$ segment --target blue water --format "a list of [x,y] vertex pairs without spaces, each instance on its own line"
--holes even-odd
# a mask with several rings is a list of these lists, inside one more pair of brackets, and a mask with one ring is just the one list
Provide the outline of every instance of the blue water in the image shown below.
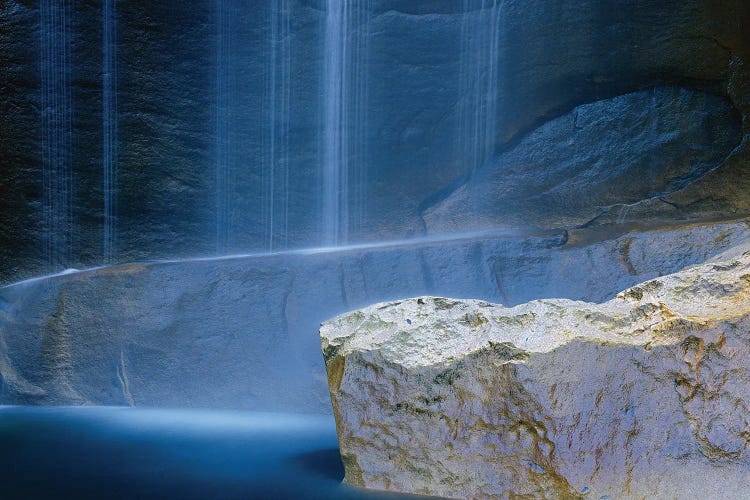
[[342,485],[343,473],[333,418],[328,416],[185,410],[169,410],[97,407],[28,407],[0,406],[0,482],[3,498],[53,497],[58,498],[207,498],[400,499],[415,497],[367,491]]

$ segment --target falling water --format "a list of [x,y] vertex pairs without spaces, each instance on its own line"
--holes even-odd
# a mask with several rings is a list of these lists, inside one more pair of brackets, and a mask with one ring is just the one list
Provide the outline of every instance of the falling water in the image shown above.
[[104,204],[103,239],[103,260],[105,264],[111,263],[114,256],[115,249],[117,202],[117,167],[118,153],[117,142],[118,138],[117,127],[117,96],[116,29],[115,0],[104,0],[103,7],[103,83],[103,110],[102,114],[103,144],[103,176],[104,180],[103,191]]
[[230,135],[231,93],[231,35],[231,16],[228,4],[230,0],[216,0],[216,24],[217,28],[216,57],[216,90],[215,113],[216,126],[215,147],[216,234],[215,243],[217,252],[224,253],[228,250],[231,221],[231,176],[230,153],[231,139]]
[[618,214],[616,220],[617,224],[621,224],[625,223],[628,218],[629,212],[633,205],[622,204],[619,209]]
[[42,205],[44,225],[44,237],[43,254],[51,269],[70,265],[72,255],[72,183],[72,124],[70,72],[71,50],[70,30],[71,4],[70,0],[40,0],[41,72],[42,156],[43,188]]
[[349,1],[327,0],[324,46],[322,171],[323,183],[322,217],[323,227],[323,243],[329,245],[346,244],[351,226],[361,227],[365,216],[367,171],[367,59],[369,49],[367,28],[369,20],[370,0],[355,0]]
[[289,176],[290,127],[291,99],[291,25],[290,0],[274,0],[271,5],[269,22],[270,28],[269,44],[268,89],[268,111],[267,164],[265,169],[263,182],[265,191],[263,210],[267,248],[270,251],[288,246]]
[[371,9],[370,0],[361,2],[358,11],[356,24],[360,27],[356,37],[353,79],[351,83],[354,90],[354,102],[351,116],[354,126],[353,141],[350,145],[350,156],[353,162],[350,171],[353,182],[349,183],[353,201],[350,216],[350,224],[353,228],[361,230],[365,223],[368,184],[367,169],[368,150],[367,146],[368,120],[367,112],[368,108],[368,74],[369,34],[367,30]]
[[324,48],[324,105],[323,109],[324,131],[323,160],[322,170],[323,178],[323,216],[324,244],[333,245],[339,243],[340,202],[341,190],[342,152],[346,138],[342,130],[343,82],[345,66],[344,50],[346,43],[346,26],[344,22],[346,3],[327,0]]
[[499,25],[501,6],[500,0],[463,0],[464,11],[461,24],[461,43],[459,79],[458,143],[457,147],[460,160],[470,165],[472,170],[484,162],[493,151],[496,131],[498,76]]

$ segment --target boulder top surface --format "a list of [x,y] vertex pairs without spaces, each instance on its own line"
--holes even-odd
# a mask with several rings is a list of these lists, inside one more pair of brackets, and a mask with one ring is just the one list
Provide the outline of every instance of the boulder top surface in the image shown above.
[[673,333],[675,323],[702,324],[744,316],[750,312],[750,244],[743,244],[717,256],[705,263],[628,288],[609,301],[599,304],[563,299],[541,299],[508,308],[479,300],[425,296],[381,303],[341,315],[323,323],[320,330],[322,348],[326,361],[358,351],[379,351],[386,360],[408,368],[436,365],[448,362],[488,347],[506,351],[509,363],[521,361],[533,352],[549,352],[576,339],[603,343],[654,346],[680,342]]

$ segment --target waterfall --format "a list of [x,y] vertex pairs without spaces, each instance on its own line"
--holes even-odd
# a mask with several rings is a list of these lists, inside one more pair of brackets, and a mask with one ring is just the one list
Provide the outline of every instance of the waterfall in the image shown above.
[[461,161],[470,166],[472,171],[480,165],[493,153],[496,137],[496,116],[497,112],[499,29],[501,6],[500,0],[464,0],[461,27],[459,75],[459,107],[458,111],[457,152]]
[[264,193],[263,216],[267,249],[272,251],[278,248],[286,248],[288,244],[289,180],[289,167],[291,98],[291,73],[292,69],[290,0],[273,0],[271,4],[269,24],[270,28],[269,42],[267,118],[268,122],[268,135],[266,143],[266,163],[263,174]]
[[232,207],[231,198],[231,171],[230,156],[231,138],[230,134],[231,102],[231,15],[228,4],[230,0],[216,0],[216,58],[215,137],[215,191],[216,199],[215,244],[217,253],[226,253],[230,243],[231,211]]
[[351,227],[359,227],[363,224],[366,206],[367,154],[367,61],[369,46],[367,29],[370,10],[370,0],[326,0],[322,118],[323,122],[322,167],[322,209],[323,243],[329,245],[345,244],[348,240]]
[[103,0],[103,22],[102,26],[103,36],[102,48],[103,52],[103,79],[102,84],[103,92],[102,115],[103,145],[103,203],[104,207],[103,230],[103,260],[106,265],[114,260],[116,231],[117,199],[117,180],[118,142],[117,119],[117,74],[116,49],[117,43],[115,5],[115,0]]
[[51,269],[70,266],[73,252],[72,226],[73,222],[72,197],[73,182],[72,161],[72,100],[70,80],[71,44],[70,36],[71,2],[67,0],[40,0],[41,79],[42,165],[43,250],[44,257]]
[[[369,34],[368,30],[371,7],[371,1],[361,1],[356,14],[355,23],[359,28],[356,35],[353,53],[353,72],[351,84],[354,93],[350,116],[353,126],[352,141],[349,146],[351,165],[349,170],[352,181],[347,183],[351,192],[351,207],[348,212],[349,218],[349,227],[361,231],[364,227],[366,214],[368,181],[367,175],[368,145],[368,79]],[[346,230],[347,237],[345,241],[348,241],[350,230]]]

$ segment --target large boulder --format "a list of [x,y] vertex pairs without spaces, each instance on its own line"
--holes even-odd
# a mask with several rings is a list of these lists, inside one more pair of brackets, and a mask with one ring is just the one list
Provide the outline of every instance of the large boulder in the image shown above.
[[426,297],[379,304],[326,321],[320,332],[347,483],[368,488],[460,498],[658,498],[747,498],[750,449],[750,245],[741,245],[711,262],[629,288],[608,302],[597,304],[564,300],[540,300],[510,308],[481,301]]

